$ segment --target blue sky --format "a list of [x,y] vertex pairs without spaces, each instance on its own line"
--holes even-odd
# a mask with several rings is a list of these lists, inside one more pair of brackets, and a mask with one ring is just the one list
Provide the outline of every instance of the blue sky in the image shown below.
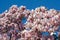
[[0,0],[0,13],[4,12],[6,10],[10,8],[8,7],[11,7],[13,5],[18,5],[18,7],[22,5],[26,6],[28,10],[29,9],[35,9],[37,7],[42,6],[46,6],[44,7],[51,9],[49,8],[53,8],[57,10],[60,10],[60,0]]

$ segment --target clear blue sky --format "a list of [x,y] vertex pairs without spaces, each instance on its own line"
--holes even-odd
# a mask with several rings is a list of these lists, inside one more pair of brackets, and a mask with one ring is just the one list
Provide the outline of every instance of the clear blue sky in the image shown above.
[[41,6],[45,6],[50,9],[51,8],[53,8],[57,10],[60,10],[60,0],[0,0],[0,13],[4,12],[7,8],[8,10],[10,6],[14,5],[18,5],[19,6],[24,5],[29,9],[35,9],[37,7]]

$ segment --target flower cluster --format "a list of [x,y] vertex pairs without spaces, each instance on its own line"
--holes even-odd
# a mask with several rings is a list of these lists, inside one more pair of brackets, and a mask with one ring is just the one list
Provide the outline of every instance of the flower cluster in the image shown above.
[[[55,40],[56,39],[57,40],[57,38],[59,38],[60,35],[60,11],[58,11],[54,9],[50,9],[50,10],[46,9],[44,6],[38,7],[34,10],[33,8],[32,10],[26,9],[26,7],[25,6],[21,6],[18,8],[18,6],[17,5],[14,5],[10,7],[9,10],[7,10],[1,14],[0,14],[0,40]],[[24,21],[26,19],[27,20],[26,23],[22,23],[22,20]],[[24,18],[26,18],[24,19]]]

